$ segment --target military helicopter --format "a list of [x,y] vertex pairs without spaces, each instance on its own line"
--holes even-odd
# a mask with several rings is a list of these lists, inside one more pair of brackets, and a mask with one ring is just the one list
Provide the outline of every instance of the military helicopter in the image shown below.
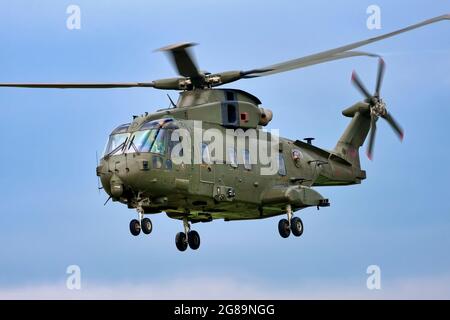
[[[226,221],[267,218],[282,215],[287,215],[277,223],[280,236],[286,239],[291,233],[298,238],[304,231],[302,220],[294,215],[296,211],[310,207],[328,207],[330,202],[315,190],[314,186],[343,186],[359,184],[366,178],[366,172],[361,169],[359,151],[368,136],[367,155],[372,158],[378,119],[385,119],[398,136],[403,139],[403,130],[388,111],[380,93],[385,67],[384,63],[379,55],[352,50],[429,24],[450,19],[450,15],[442,15],[383,35],[307,56],[257,69],[211,73],[200,71],[191,53],[192,43],[183,43],[160,48],[170,57],[178,72],[180,77],[144,82],[118,83],[1,83],[1,87],[80,89],[101,89],[138,87],[180,91],[177,103],[171,102],[171,107],[134,117],[131,122],[119,126],[110,134],[106,147],[96,171],[104,190],[112,201],[120,202],[137,211],[138,219],[131,220],[129,228],[132,235],[150,234],[153,228],[151,220],[144,215],[165,212],[169,217],[183,222],[184,231],[177,233],[175,239],[176,247],[183,252],[189,247],[195,251],[200,245],[200,236],[195,230],[191,230],[191,224],[222,219]],[[201,121],[203,126],[201,132],[211,129],[221,132],[232,129],[240,129],[244,132],[265,127],[272,121],[272,113],[269,109],[261,107],[261,101],[250,93],[237,89],[215,88],[238,80],[265,76],[327,62],[357,56],[375,57],[379,59],[376,86],[372,95],[354,71],[352,75],[352,82],[365,98],[343,111],[344,116],[352,119],[333,150],[326,150],[313,145],[313,139],[295,140],[280,137],[276,149],[278,170],[272,175],[260,175],[261,164],[250,162],[247,148],[256,141],[249,140],[241,153],[234,148],[221,150],[227,155],[227,161],[221,162],[212,159],[207,143],[186,147],[182,146],[182,141],[193,140],[194,130],[193,121]],[[174,149],[181,144],[177,154],[188,153],[200,154],[201,161],[174,161]],[[173,133],[182,127],[188,135],[174,140]],[[243,160],[240,164],[236,159],[240,155]]]

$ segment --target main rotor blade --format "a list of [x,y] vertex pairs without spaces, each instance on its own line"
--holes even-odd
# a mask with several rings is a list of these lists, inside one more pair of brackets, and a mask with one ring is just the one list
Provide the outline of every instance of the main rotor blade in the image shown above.
[[358,88],[361,93],[368,99],[372,99],[372,95],[370,93],[364,85],[359,77],[355,71],[352,72],[352,77],[351,79],[356,88]]
[[283,72],[306,67],[331,61],[360,56],[376,57],[380,57],[379,55],[365,52],[357,51],[347,51],[338,53],[328,56],[311,59],[309,57],[299,58],[276,64],[260,69],[256,69],[242,72],[244,78],[252,78],[270,75]]
[[144,87],[154,87],[154,83],[142,82],[134,82],[130,83],[0,83],[0,87],[6,87],[29,88],[46,88],[69,89],[93,89],[116,88],[121,88]]
[[377,119],[376,116],[372,115],[371,117],[370,130],[369,137],[369,141],[367,149],[367,155],[370,160],[374,159],[373,158],[373,150],[375,141],[376,131],[377,130],[376,123]]
[[387,113],[383,116],[382,116],[390,125],[395,132],[398,136],[400,140],[403,140],[404,136],[404,132],[402,128],[400,126],[395,120],[389,113]]
[[379,97],[380,95],[380,91],[383,79],[384,78],[385,66],[384,60],[381,57],[379,60],[377,78],[376,87],[375,91],[374,96]]
[[300,58],[257,69],[258,70],[271,70],[264,72],[258,72],[252,73],[251,70],[243,72],[245,78],[258,77],[291,70],[308,66],[342,58],[334,58],[345,52],[391,37],[406,32],[434,23],[445,20],[450,20],[450,14],[443,15],[415,24],[409,26],[392,32],[375,37],[353,43],[329,50],[321,52]]
[[199,70],[189,50],[189,48],[195,45],[195,43],[181,43],[170,45],[159,49],[156,51],[162,51],[168,53],[169,56],[177,69],[179,74],[185,77],[196,78],[201,77]]

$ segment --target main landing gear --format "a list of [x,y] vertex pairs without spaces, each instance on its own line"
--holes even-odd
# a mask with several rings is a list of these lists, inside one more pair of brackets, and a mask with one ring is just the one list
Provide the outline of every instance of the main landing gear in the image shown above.
[[199,233],[193,230],[190,230],[190,225],[186,217],[183,220],[184,232],[180,232],[176,234],[175,241],[176,246],[179,251],[184,251],[187,249],[188,245],[191,249],[196,250],[200,247],[200,238]]
[[287,215],[287,219],[282,219],[279,221],[278,228],[281,237],[285,238],[289,237],[291,231],[294,236],[298,237],[302,235],[303,231],[303,223],[301,219],[297,217],[293,217],[293,213],[292,210],[291,205],[287,205],[286,208]]
[[139,220],[135,219],[131,220],[130,225],[130,231],[133,236],[138,236],[142,230],[143,233],[149,235],[152,231],[152,223],[150,219],[148,218],[143,218],[143,214],[142,212],[138,212],[139,216]]

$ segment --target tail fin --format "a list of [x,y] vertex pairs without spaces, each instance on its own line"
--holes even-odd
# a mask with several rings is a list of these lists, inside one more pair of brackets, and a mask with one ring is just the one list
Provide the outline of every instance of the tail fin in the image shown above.
[[356,167],[360,169],[360,161],[359,150],[366,139],[370,129],[370,118],[369,105],[363,102],[359,102],[342,112],[344,116],[353,118],[350,123],[339,140],[333,151]]

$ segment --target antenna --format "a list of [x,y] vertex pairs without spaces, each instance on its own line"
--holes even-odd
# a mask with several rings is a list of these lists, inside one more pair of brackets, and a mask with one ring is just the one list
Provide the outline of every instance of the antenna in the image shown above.
[[175,108],[176,106],[176,105],[168,93],[167,96],[169,100],[172,107]]
[[106,205],[110,200],[112,198],[110,195],[104,204],[105,207]]

